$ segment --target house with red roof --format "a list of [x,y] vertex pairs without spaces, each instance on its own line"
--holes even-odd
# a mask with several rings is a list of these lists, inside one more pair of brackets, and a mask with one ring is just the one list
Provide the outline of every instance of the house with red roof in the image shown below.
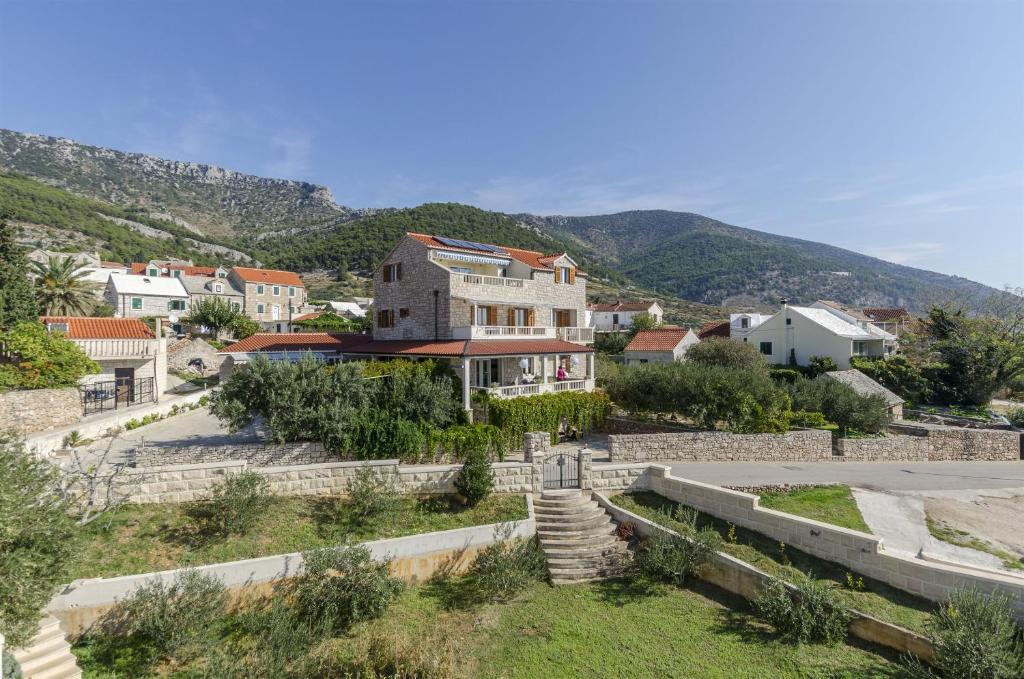
[[292,319],[306,312],[306,289],[298,274],[288,271],[235,266],[228,272],[227,281],[243,293],[244,301],[244,312],[246,316],[261,323],[265,329],[277,332],[287,332]]
[[50,332],[59,332],[80,347],[86,355],[100,366],[100,372],[82,378],[80,385],[84,414],[116,409],[148,402],[157,402],[167,387],[167,364],[166,339],[157,336],[149,326],[134,318],[69,317],[44,316],[39,319]]
[[633,365],[651,363],[671,363],[683,359],[689,347],[700,341],[696,333],[686,328],[674,327],[664,327],[638,332],[623,351],[625,365]]
[[649,300],[645,301],[627,302],[617,300],[611,303],[596,303],[588,305],[588,311],[590,318],[589,325],[597,332],[621,332],[628,331],[631,327],[635,316],[642,314],[647,314],[653,318],[656,324],[661,324],[664,317],[664,312],[661,306],[655,301]]

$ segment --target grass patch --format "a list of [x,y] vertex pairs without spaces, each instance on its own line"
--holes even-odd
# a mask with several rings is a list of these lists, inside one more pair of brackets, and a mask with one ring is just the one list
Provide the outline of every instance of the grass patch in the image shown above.
[[206,389],[219,384],[220,379],[219,375],[215,375],[203,376],[189,371],[177,370],[172,370],[173,374],[187,383],[203,389]]
[[[847,575],[852,573],[841,565],[809,555],[789,545],[784,545],[761,534],[729,523],[700,512],[698,520],[698,528],[709,527],[717,531],[725,538],[724,552],[753,565],[769,574],[794,583],[799,583],[811,576],[825,581],[848,606],[891,623],[922,633],[936,606],[930,602],[870,578],[863,577],[863,587],[851,587]],[[671,510],[678,504],[655,493],[645,492],[612,496],[611,501],[622,508],[670,528],[677,528],[674,521],[666,518],[663,512]],[[860,576],[853,574],[854,585],[859,585]]]
[[926,514],[926,524],[931,535],[937,539],[953,545],[972,549],[993,555],[1000,559],[1005,568],[1024,571],[1024,560],[1010,553],[995,547],[983,540],[965,531],[954,528],[945,522],[934,518]]
[[760,506],[866,533],[871,532],[864,520],[849,487],[844,485],[820,485],[760,494]]
[[463,507],[449,495],[420,499],[403,497],[397,510],[382,518],[361,519],[348,501],[337,498],[275,497],[248,534],[221,538],[202,530],[200,518],[205,507],[202,503],[126,505],[108,518],[103,518],[84,527],[80,536],[81,550],[70,568],[69,579],[125,575],[294,552],[341,544],[346,540],[356,542],[473,526],[527,518],[525,499],[519,495],[493,495],[474,507]]
[[[684,589],[639,581],[614,580],[596,583],[556,587],[536,583],[508,603],[490,604],[468,610],[449,610],[426,588],[408,589],[381,619],[355,625],[349,635],[310,644],[309,654],[317,671],[299,676],[345,676],[336,669],[365,657],[372,640],[384,640],[390,645],[423,649],[454,648],[449,671],[432,675],[442,677],[500,677],[510,679],[593,677],[645,678],[650,677],[766,678],[843,677],[897,677],[900,671],[891,658],[855,645],[790,644],[780,640],[753,616],[731,609],[740,604],[714,588]],[[259,644],[261,640],[231,620],[213,627],[211,648],[226,643]],[[118,679],[129,676],[99,665],[88,645],[74,648],[87,678]]]

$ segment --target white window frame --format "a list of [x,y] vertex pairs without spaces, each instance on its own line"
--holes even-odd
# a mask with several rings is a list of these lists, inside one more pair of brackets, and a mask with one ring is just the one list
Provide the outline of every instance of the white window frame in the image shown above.
[[148,275],[151,277],[158,277],[160,272],[159,269],[155,268],[149,268],[148,271]]
[[223,291],[223,285],[219,283],[218,283],[214,285],[214,291],[217,293],[222,293]]
[[265,286],[262,284],[257,284],[256,289],[256,294],[265,294]]
[[290,298],[296,296],[296,288],[293,286],[289,286],[288,289],[288,295]]
[[272,295],[275,296],[280,296],[280,292],[281,290],[280,286],[276,285],[275,285],[273,286],[272,287]]

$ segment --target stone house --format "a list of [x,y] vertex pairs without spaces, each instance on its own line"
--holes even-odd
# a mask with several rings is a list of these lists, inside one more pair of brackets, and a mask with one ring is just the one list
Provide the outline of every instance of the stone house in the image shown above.
[[292,318],[302,313],[306,302],[306,292],[304,284],[296,273],[287,271],[241,267],[234,267],[228,272],[227,280],[235,287],[243,292],[244,300],[244,312],[246,316],[261,323],[265,329],[277,332],[286,332]]
[[89,358],[99,364],[101,372],[83,377],[80,383],[83,407],[87,413],[111,409],[148,402],[157,402],[167,386],[167,355],[165,338],[158,336],[141,320],[125,318],[63,317],[45,316],[40,319],[50,332],[60,332],[82,349]]
[[700,341],[695,333],[685,328],[660,328],[638,332],[624,350],[624,364],[629,365],[652,363],[671,363],[683,359],[688,348]]
[[824,377],[849,385],[861,396],[879,395],[885,400],[888,413],[893,420],[902,420],[904,400],[893,392],[857,369],[851,369],[840,371],[832,371],[824,373]]
[[177,319],[187,313],[189,295],[179,278],[167,277],[154,277],[115,273],[110,276],[105,289],[104,298],[115,310],[115,316],[123,318],[138,318],[147,317],[168,318],[173,323],[177,323]]
[[182,275],[180,279],[189,297],[189,309],[193,308],[205,299],[219,298],[228,303],[233,310],[241,312],[245,302],[244,290],[240,289],[230,278],[221,278],[205,276]]
[[630,329],[635,316],[646,313],[652,317],[656,324],[662,324],[664,317],[664,312],[661,306],[655,301],[625,302],[617,301],[613,303],[600,303],[590,304],[587,308],[590,318],[588,325],[598,332],[611,332],[626,331]]

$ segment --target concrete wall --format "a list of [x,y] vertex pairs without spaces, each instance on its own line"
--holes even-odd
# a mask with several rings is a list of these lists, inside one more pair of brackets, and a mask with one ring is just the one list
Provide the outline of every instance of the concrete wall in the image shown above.
[[651,465],[648,478],[650,490],[670,499],[778,540],[810,554],[842,565],[856,572],[933,601],[942,602],[956,587],[973,586],[984,592],[1000,591],[1015,599],[1014,607],[1019,618],[1024,621],[1024,579],[922,560],[885,551],[880,538],[863,533],[760,507],[758,496],[671,476],[669,468],[661,465]]
[[[495,541],[495,533],[499,523],[480,526],[406,536],[363,543],[377,560],[391,559],[390,568],[392,574],[409,582],[423,581],[443,567],[457,573],[468,567],[477,552]],[[117,601],[123,599],[144,583],[152,579],[173,582],[185,568],[119,577],[75,580],[50,601],[45,610],[63,623],[69,635],[78,636]],[[286,554],[196,567],[196,571],[217,577],[229,588],[236,591],[254,587],[265,591],[267,585],[283,578],[292,577],[299,571],[303,562],[301,553]],[[512,537],[532,537],[536,531],[532,501],[527,496],[528,519],[512,522]]]
[[76,387],[55,389],[17,390],[0,393],[0,431],[12,429],[23,435],[56,428],[79,422],[82,418],[82,406],[80,394]]
[[781,434],[735,434],[727,432],[691,432],[644,434],[619,434],[609,435],[609,459],[613,462],[668,461],[808,461],[828,460],[832,458],[831,432],[818,430],[792,431]]
[[592,489],[600,491],[608,491],[627,490],[633,492],[649,489],[649,474],[650,464],[645,463],[605,464],[595,464],[592,468]]

